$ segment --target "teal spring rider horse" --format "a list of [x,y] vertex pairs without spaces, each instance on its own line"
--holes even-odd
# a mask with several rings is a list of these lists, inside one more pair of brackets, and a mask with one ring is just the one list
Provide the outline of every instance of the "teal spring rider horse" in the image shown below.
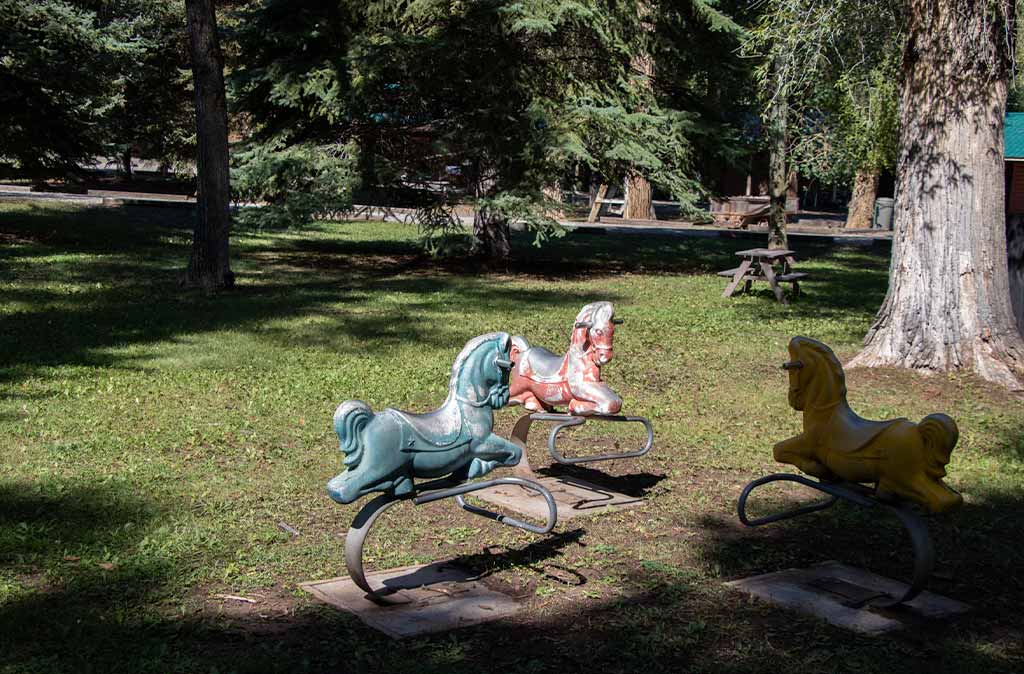
[[337,502],[348,504],[371,492],[384,492],[400,498],[415,493],[414,478],[438,478],[450,475],[453,482],[483,476],[498,465],[513,466],[520,461],[522,450],[511,442],[493,433],[493,411],[508,404],[511,338],[506,332],[496,332],[476,337],[468,342],[453,363],[447,399],[439,409],[425,414],[413,414],[389,408],[375,414],[366,403],[356,400],[345,401],[334,414],[334,426],[347,469],[328,483],[328,494]]
[[[493,432],[493,411],[509,403],[509,373],[513,364],[510,357],[511,337],[500,331],[470,339],[453,364],[447,399],[439,409],[426,414],[413,414],[389,408],[375,414],[364,402],[352,400],[340,404],[334,416],[334,426],[347,469],[328,482],[328,494],[336,501],[347,505],[372,492],[383,492],[364,505],[354,519],[345,540],[345,566],[356,585],[367,592],[367,598],[382,605],[404,602],[395,598],[396,586],[374,587],[367,581],[361,557],[365,540],[376,519],[394,505],[409,500],[416,506],[452,497],[465,511],[534,533],[545,534],[553,530],[558,516],[553,496],[545,487],[528,479],[509,477],[472,481],[500,465],[513,466],[520,462],[523,449]],[[466,503],[464,495],[499,484],[515,485],[540,493],[548,506],[547,522],[539,526]],[[435,478],[417,486],[416,478]]]

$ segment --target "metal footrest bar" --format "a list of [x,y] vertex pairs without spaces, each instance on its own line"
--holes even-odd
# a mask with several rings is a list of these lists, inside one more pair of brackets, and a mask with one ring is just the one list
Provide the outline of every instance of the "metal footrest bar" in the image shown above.
[[[935,562],[934,548],[925,522],[920,516],[906,508],[878,500],[869,489],[860,484],[820,482],[800,475],[779,473],[756,479],[747,484],[741,493],[737,506],[738,517],[743,524],[753,527],[785,520],[830,508],[840,499],[864,507],[881,507],[896,516],[909,534],[914,554],[914,568],[911,582],[903,594],[897,597],[881,594],[852,604],[856,609],[868,604],[880,608],[890,608],[911,600],[923,590],[934,568]],[[794,482],[827,494],[829,498],[809,505],[753,519],[747,518],[746,507],[749,496],[757,488],[770,483],[779,481]]]
[[[611,415],[597,415],[585,416],[544,412],[525,415],[518,420],[513,431],[513,438],[521,441],[524,449],[531,422],[536,421],[554,422],[556,424],[550,432],[548,439],[548,451],[556,462],[570,465],[639,457],[648,453],[653,445],[654,434],[651,422],[646,417]],[[557,436],[563,429],[583,425],[589,421],[596,421],[620,423],[639,423],[643,425],[647,436],[645,444],[641,449],[635,451],[576,457],[566,457],[556,448]]]
[[[387,588],[373,588],[366,579],[362,561],[364,544],[369,532],[380,515],[397,503],[411,500],[416,506],[448,498],[454,498],[461,507],[471,513],[511,526],[539,534],[549,533],[557,523],[557,507],[553,496],[547,488],[531,480],[513,477],[505,477],[459,484],[445,479],[424,483],[417,492],[399,497],[389,494],[382,494],[367,502],[355,517],[346,537],[344,553],[346,568],[354,583],[367,593],[367,597],[376,603],[384,605],[406,603],[389,596],[395,592]],[[548,508],[547,519],[543,526],[533,524],[475,506],[466,502],[463,495],[502,484],[517,485],[541,494],[544,498]]]

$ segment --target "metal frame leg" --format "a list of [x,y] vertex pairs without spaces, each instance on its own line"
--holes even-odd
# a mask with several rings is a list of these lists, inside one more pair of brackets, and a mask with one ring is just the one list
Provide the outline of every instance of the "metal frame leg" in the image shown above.
[[[382,494],[367,502],[356,515],[346,537],[344,551],[346,568],[354,583],[367,593],[367,598],[381,605],[394,605],[406,603],[406,601],[389,597],[394,592],[386,588],[373,588],[366,579],[362,558],[366,538],[379,516],[397,503],[411,500],[416,506],[448,498],[454,498],[461,508],[469,512],[511,526],[538,534],[546,534],[552,531],[557,523],[557,508],[553,495],[546,488],[532,480],[514,477],[508,477],[454,485],[450,480],[438,480],[424,484],[417,494],[399,497],[389,494]],[[502,484],[517,485],[540,493],[544,498],[548,508],[547,519],[543,526],[534,525],[524,521],[469,504],[464,500],[463,495]]]
[[[898,597],[884,595],[873,597],[853,605],[858,608],[868,604],[878,608],[891,608],[910,601],[923,590],[934,568],[935,562],[934,548],[925,522],[920,516],[906,508],[882,502],[873,497],[868,489],[860,485],[841,483],[825,483],[794,474],[773,474],[752,481],[745,486],[739,498],[737,506],[738,517],[744,525],[754,527],[780,521],[823,510],[832,506],[840,499],[864,507],[880,507],[886,509],[898,518],[910,536],[914,555],[914,567],[912,579],[904,593]],[[760,486],[776,481],[785,481],[798,483],[829,495],[828,499],[809,505],[749,520],[746,511],[747,502],[751,493]]]
[[378,589],[372,588],[366,579],[362,561],[363,549],[366,537],[378,517],[391,507],[406,499],[399,499],[389,494],[382,494],[369,501],[356,515],[346,536],[344,552],[346,568],[349,575],[357,586],[367,593],[367,597],[376,603],[384,605],[390,604],[394,605],[401,604],[406,602],[386,597],[386,588]]
[[[526,446],[529,430],[533,421],[557,422],[548,435],[548,452],[557,463],[570,465],[639,457],[648,453],[653,447],[654,434],[651,422],[646,417],[614,415],[593,415],[587,416],[553,413],[533,413],[520,417],[513,429],[510,439],[524,449],[522,462],[526,462],[526,470],[532,473],[526,458]],[[557,436],[563,429],[583,425],[589,421],[600,421],[620,423],[639,423],[644,426],[647,436],[645,444],[641,449],[630,452],[611,453],[593,456],[566,457],[556,448]],[[521,476],[525,473],[517,471]]]

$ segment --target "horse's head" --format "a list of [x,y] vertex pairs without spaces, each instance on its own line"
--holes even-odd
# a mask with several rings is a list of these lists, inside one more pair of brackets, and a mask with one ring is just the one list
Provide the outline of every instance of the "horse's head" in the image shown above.
[[508,333],[498,332],[484,335],[474,338],[467,343],[454,362],[448,392],[477,407],[488,406],[495,409],[505,406],[509,400],[509,375],[513,364],[510,356],[511,338]]
[[611,361],[613,357],[613,344],[615,325],[624,322],[614,317],[614,308],[610,302],[603,301],[592,303],[584,306],[577,316],[574,327],[572,343],[582,351],[586,352],[588,357],[596,366],[601,367]]
[[791,360],[782,366],[789,372],[789,403],[796,410],[801,411],[832,405],[844,399],[847,393],[843,368],[838,359],[829,347],[814,339],[798,336],[791,339],[788,348]]

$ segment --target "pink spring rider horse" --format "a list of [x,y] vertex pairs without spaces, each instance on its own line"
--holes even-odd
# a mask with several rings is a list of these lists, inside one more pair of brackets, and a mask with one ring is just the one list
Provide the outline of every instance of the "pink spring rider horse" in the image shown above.
[[521,404],[528,410],[534,412],[552,412],[556,406],[567,406],[569,414],[581,416],[619,414],[623,401],[601,378],[601,368],[613,358],[613,341],[615,326],[623,321],[615,318],[613,304],[603,301],[586,304],[576,317],[569,348],[564,356],[559,356],[539,346],[532,346],[521,336],[513,337],[511,355],[514,365],[510,381],[510,404]]

